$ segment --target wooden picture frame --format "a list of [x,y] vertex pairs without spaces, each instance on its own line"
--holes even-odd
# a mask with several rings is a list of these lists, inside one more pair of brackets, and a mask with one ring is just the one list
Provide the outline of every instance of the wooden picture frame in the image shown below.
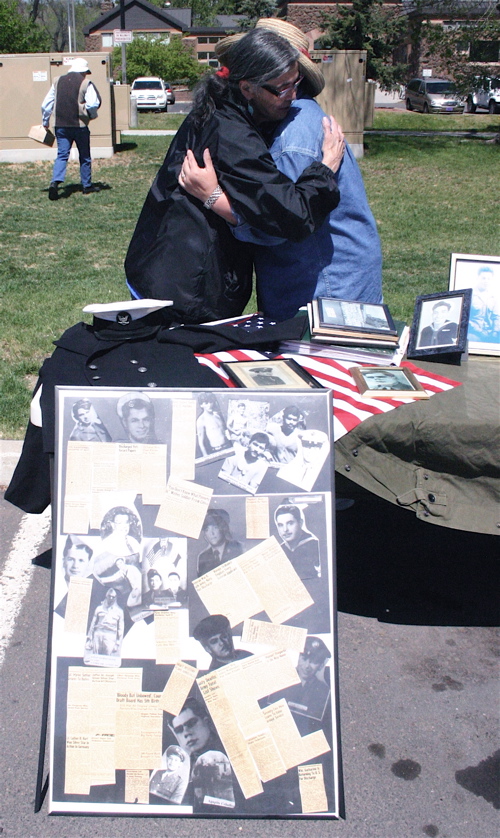
[[411,371],[404,367],[384,366],[375,366],[371,367],[351,367],[350,372],[362,396],[367,398],[396,399],[406,398],[415,399],[427,399],[429,395],[418,381]]
[[221,363],[222,368],[239,387],[254,389],[322,389],[322,385],[318,383],[315,379],[296,362],[292,359],[275,359],[262,361],[246,361]]
[[416,358],[439,355],[456,355],[464,353],[467,347],[467,336],[470,308],[471,292],[470,288],[457,291],[417,296],[407,353],[407,358]]
[[471,354],[500,356],[500,256],[479,255],[454,253],[451,255],[449,285],[450,291],[468,288],[472,289],[468,328],[468,349]]

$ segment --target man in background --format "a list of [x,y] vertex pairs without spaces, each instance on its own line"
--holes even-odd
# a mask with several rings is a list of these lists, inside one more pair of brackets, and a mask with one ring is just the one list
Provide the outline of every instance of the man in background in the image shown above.
[[79,154],[81,183],[84,195],[99,192],[100,188],[92,183],[91,172],[90,132],[88,126],[89,121],[96,118],[98,109],[101,104],[101,98],[96,87],[87,77],[91,72],[86,59],[78,58],[73,60],[66,74],[55,79],[41,106],[43,126],[48,127],[51,115],[54,111],[55,133],[57,141],[57,155],[54,165],[52,179],[49,189],[49,200],[55,201],[59,198],[58,187],[65,179],[67,163],[73,142],[77,145]]

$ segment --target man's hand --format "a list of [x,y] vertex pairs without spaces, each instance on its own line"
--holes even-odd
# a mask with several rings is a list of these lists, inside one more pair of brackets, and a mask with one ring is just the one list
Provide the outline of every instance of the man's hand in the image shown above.
[[178,179],[179,184],[190,194],[204,203],[210,196],[218,185],[217,175],[213,166],[209,149],[207,147],[203,153],[203,157],[205,168],[199,167],[192,151],[188,150],[184,159]]
[[337,172],[341,164],[345,149],[345,142],[343,132],[333,116],[327,116],[322,119],[324,133],[323,148],[323,158],[322,162],[330,168],[333,172]]

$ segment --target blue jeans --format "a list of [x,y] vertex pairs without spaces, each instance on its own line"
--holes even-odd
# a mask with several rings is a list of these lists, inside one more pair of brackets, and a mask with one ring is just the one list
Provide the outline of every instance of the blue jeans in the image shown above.
[[66,128],[56,128],[55,133],[57,140],[57,157],[54,164],[52,179],[53,182],[63,182],[65,179],[66,167],[72,145],[74,141],[79,151],[80,171],[80,175],[83,188],[91,187],[91,163],[90,140],[90,130],[86,127],[80,127],[74,128],[68,127]]

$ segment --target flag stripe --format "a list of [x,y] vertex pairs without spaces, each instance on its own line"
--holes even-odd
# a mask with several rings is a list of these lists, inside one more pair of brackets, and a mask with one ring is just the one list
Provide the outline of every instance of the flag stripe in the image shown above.
[[[334,426],[334,439],[336,440],[354,428],[362,421],[374,415],[385,413],[413,401],[412,399],[376,399],[362,398],[349,370],[353,363],[324,358],[286,354],[275,359],[290,357],[309,373],[323,386],[332,390],[333,396]],[[214,370],[226,386],[235,387],[234,383],[220,366],[222,362],[269,360],[268,355],[254,350],[230,350],[196,356],[198,361]],[[427,391],[432,394],[446,391],[460,384],[435,373],[422,370],[409,361],[404,361],[401,366],[408,368]]]

